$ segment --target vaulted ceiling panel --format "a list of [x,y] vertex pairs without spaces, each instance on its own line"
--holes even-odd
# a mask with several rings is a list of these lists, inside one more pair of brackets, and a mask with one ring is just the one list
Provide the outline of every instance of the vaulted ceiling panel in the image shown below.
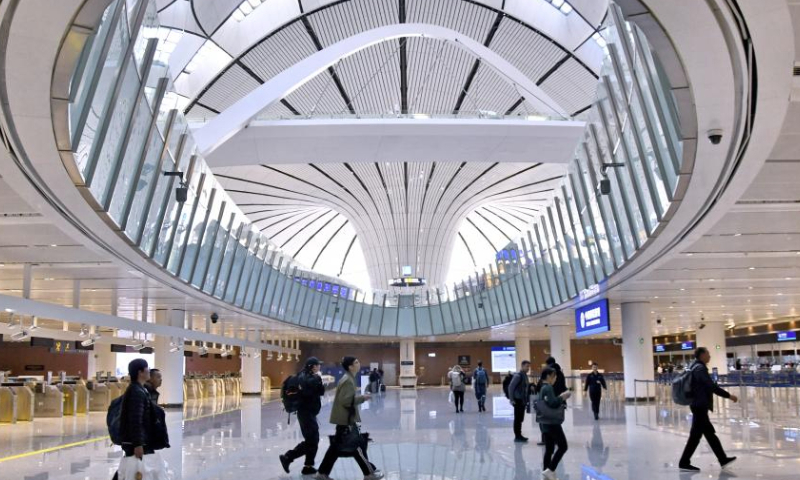
[[261,84],[238,65],[233,65],[228,71],[224,78],[212,85],[203,95],[203,104],[217,111],[222,111],[246,95]]
[[574,113],[591,105],[594,101],[598,82],[596,78],[579,63],[573,59],[569,59],[546,79],[540,86],[543,90],[570,113]]
[[406,0],[407,18],[407,23],[427,23],[446,27],[464,34],[483,44],[486,40],[496,18],[497,14],[491,10],[473,3],[461,0],[442,0],[438,1],[422,0]]
[[318,51],[311,38],[301,22],[294,22],[281,29],[258,44],[242,57],[242,62],[257,74],[265,81],[270,79],[287,68]]
[[344,89],[349,95],[356,112],[375,114],[383,114],[398,110],[401,103],[400,80],[399,42],[383,42],[360,51],[353,55],[344,59],[336,65],[336,71],[340,76]]

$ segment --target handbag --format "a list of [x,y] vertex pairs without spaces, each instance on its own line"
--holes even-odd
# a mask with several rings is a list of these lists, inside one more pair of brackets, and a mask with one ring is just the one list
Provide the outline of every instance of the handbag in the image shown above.
[[541,424],[550,425],[561,425],[565,419],[565,409],[563,404],[555,408],[551,407],[542,399],[537,399],[534,403],[534,408],[536,412],[536,422]]
[[[331,444],[336,446],[337,451],[341,454],[354,454],[360,447],[365,454],[368,443],[370,440],[369,433],[362,433],[357,424],[352,423],[342,429],[338,429],[336,434],[330,437]],[[354,409],[353,406],[349,418],[352,418]]]

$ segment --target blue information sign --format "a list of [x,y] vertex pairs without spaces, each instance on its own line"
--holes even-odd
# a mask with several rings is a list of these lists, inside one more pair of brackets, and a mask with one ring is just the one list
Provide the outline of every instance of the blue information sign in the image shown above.
[[656,344],[655,347],[655,352],[665,352],[665,345],[661,344]]
[[787,331],[783,332],[778,332],[777,335],[777,341],[781,342],[788,341],[796,341],[797,339],[796,332],[792,331]]
[[682,342],[681,345],[681,350],[692,350],[696,347],[694,347],[694,342],[692,341],[688,341],[686,342]]
[[584,306],[580,307],[575,310],[576,322],[576,336],[581,337],[610,331],[609,310],[608,299],[603,299]]

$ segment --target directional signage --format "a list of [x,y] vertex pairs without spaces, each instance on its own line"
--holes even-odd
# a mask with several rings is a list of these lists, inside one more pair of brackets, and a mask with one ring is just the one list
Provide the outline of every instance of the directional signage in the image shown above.
[[576,336],[581,337],[610,331],[609,310],[608,299],[603,299],[575,309],[576,321]]

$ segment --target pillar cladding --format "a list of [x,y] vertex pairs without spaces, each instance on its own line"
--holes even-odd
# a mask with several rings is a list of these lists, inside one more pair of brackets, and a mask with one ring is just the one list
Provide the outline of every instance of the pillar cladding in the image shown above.
[[702,329],[698,328],[696,331],[696,347],[704,347],[708,349],[711,355],[711,359],[708,365],[709,371],[716,367],[719,374],[724,375],[728,374],[727,353],[727,349],[725,341],[725,327],[724,322],[714,321],[707,321]]
[[[183,344],[184,338],[173,338],[161,336],[155,336],[155,351],[154,364],[150,368],[157,368],[161,371],[163,382],[159,390],[159,404],[173,406],[181,406],[183,402],[183,387],[185,359],[182,350],[170,352],[173,347],[173,343]],[[184,328],[185,310],[157,310],[156,315],[156,324],[167,325]]]
[[653,343],[652,338],[652,324],[650,318],[649,304],[643,302],[621,304],[623,347],[622,345],[625,396],[627,401],[636,398],[652,398],[655,394],[653,385],[642,383],[636,384],[635,380],[654,381]]
[[571,344],[570,333],[574,327],[570,325],[549,325],[550,335],[550,354],[561,367],[563,372],[566,376],[570,376],[572,371],[571,358]]
[[521,367],[521,361],[527,360],[532,362],[531,355],[530,342],[531,340],[529,336],[523,335],[519,335],[515,337],[515,350],[517,369],[518,371]]
[[402,388],[416,388],[417,381],[415,361],[415,342],[412,340],[401,340],[400,345],[400,374],[399,383]]
[[241,355],[242,395],[261,395],[261,386],[262,368],[261,358],[255,358],[256,350],[252,348],[244,348],[242,351],[247,355]]

